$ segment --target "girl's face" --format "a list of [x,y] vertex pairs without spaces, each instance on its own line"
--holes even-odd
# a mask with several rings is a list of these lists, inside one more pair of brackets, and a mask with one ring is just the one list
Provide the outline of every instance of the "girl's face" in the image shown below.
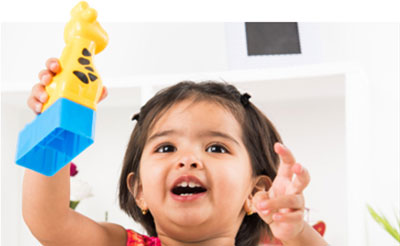
[[250,160],[242,139],[242,130],[234,116],[225,108],[215,103],[203,101],[195,102],[188,99],[174,105],[160,117],[151,130],[142,154],[140,166],[140,183],[137,187],[137,194],[136,199],[142,208],[148,208],[153,215],[159,237],[167,236],[183,241],[201,241],[211,237],[235,237],[245,213],[244,205],[252,190],[253,181]]

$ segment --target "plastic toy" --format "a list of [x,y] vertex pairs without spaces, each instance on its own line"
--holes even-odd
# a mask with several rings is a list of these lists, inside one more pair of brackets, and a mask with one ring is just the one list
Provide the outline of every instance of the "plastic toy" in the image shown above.
[[108,36],[96,19],[98,13],[85,2],[80,2],[71,10],[71,19],[64,28],[64,35],[65,47],[60,58],[61,72],[56,75],[46,89],[50,99],[43,105],[42,112],[20,132],[18,142],[16,158],[17,164],[33,170],[48,176],[52,176],[94,142],[94,135],[97,103],[102,93],[102,82],[92,62],[92,56],[102,51],[108,43]]

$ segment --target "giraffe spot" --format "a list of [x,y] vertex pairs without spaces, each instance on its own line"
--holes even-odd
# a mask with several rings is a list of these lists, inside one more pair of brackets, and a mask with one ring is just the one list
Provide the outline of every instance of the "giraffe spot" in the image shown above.
[[91,56],[91,54],[85,47],[82,51],[82,54],[85,56]]
[[89,74],[89,77],[92,82],[96,80],[97,78],[98,77],[91,73],[87,73]]
[[90,64],[90,61],[88,59],[80,57],[78,60],[78,62],[82,65],[86,65]]
[[88,70],[94,72],[94,69],[91,67],[88,66],[84,68]]
[[83,83],[88,84],[89,80],[88,82],[88,77],[83,73],[79,71],[75,71],[77,70],[73,71],[73,74],[79,78]]

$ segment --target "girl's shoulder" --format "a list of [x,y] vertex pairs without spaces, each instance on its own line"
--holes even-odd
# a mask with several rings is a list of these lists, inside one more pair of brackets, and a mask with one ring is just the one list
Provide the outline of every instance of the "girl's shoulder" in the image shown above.
[[127,242],[126,246],[161,246],[161,244],[160,240],[156,237],[150,237],[143,235],[140,234],[132,230],[128,229],[126,230],[127,234]]

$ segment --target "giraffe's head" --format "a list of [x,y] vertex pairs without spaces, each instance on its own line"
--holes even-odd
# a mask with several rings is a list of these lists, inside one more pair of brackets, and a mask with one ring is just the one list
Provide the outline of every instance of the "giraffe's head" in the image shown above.
[[100,25],[96,19],[97,17],[97,11],[94,9],[88,6],[87,2],[82,1],[75,6],[71,11],[71,20],[67,24],[64,31],[64,39],[67,44],[73,39],[78,37],[87,39],[95,42],[96,46],[95,52],[96,54],[100,52],[107,46],[108,40],[108,35]]

